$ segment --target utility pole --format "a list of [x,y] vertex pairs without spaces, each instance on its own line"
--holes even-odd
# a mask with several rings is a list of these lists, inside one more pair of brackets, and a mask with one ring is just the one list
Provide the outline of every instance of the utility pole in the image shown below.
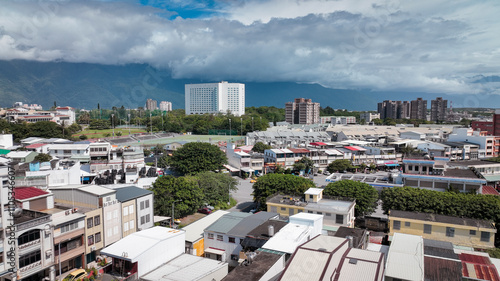
[[254,131],[254,118],[252,115],[252,131]]
[[163,116],[163,111],[161,111],[160,114],[161,114],[162,126],[162,131],[161,129],[162,133],[164,130],[163,121],[164,123]]
[[231,119],[229,119],[229,123],[230,135],[230,137],[232,133],[231,130]]
[[240,134],[242,137],[242,133],[243,127],[242,118],[240,118],[241,128]]
[[114,128],[114,114],[111,114],[112,120],[113,135],[113,139],[115,135]]
[[150,122],[151,132],[151,136],[153,134],[152,131],[152,114],[150,111]]

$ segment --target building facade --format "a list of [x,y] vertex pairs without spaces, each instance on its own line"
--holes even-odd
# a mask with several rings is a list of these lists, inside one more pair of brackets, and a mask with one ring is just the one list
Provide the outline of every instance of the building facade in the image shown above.
[[447,115],[447,100],[443,100],[441,96],[435,99],[437,100],[432,100],[431,103],[431,120],[429,121],[437,122],[441,122],[446,121]]
[[364,120],[368,123],[373,121],[375,119],[380,119],[380,113],[374,113],[366,112],[364,113],[360,113],[360,120]]
[[286,122],[293,124],[316,124],[320,122],[319,112],[320,110],[320,103],[315,103],[310,99],[298,98],[293,102],[287,102],[285,105],[285,114]]
[[159,105],[159,109],[162,111],[172,111],[172,103],[167,101],[161,101]]
[[151,99],[147,99],[146,104],[146,110],[150,110],[151,111],[158,109],[157,102],[156,100]]
[[427,100],[423,100],[422,98],[417,98],[417,100],[415,100],[411,101],[411,104],[410,119],[426,120],[427,116]]
[[197,114],[203,114],[207,113],[212,114],[218,113],[227,114],[228,112],[236,116],[240,116],[245,114],[245,85],[240,83],[228,83],[226,80],[219,83],[193,84],[185,84],[185,107],[186,115]]

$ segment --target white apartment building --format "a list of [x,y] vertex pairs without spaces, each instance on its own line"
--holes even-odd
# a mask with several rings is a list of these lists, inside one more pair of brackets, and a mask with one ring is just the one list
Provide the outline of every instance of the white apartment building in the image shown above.
[[167,101],[161,101],[159,105],[160,112],[161,111],[172,111],[172,103]]
[[236,116],[240,116],[245,114],[245,85],[240,83],[228,83],[227,81],[223,81],[219,83],[193,84],[185,84],[185,109],[186,115],[194,114],[217,113],[221,113],[225,114],[228,112]]

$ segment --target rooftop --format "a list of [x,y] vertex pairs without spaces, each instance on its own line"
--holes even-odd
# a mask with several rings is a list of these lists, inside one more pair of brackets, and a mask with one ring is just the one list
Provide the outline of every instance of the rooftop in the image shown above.
[[462,266],[460,261],[433,257],[429,256],[424,256],[424,275],[426,281],[451,281],[462,280]]
[[186,233],[186,241],[190,242],[194,242],[201,238],[203,238],[204,230],[209,226],[215,222],[224,215],[230,213],[228,212],[223,210],[219,210],[217,211],[212,213],[207,216],[200,219],[184,227],[183,229]]
[[495,266],[491,262],[489,258],[484,256],[476,255],[466,253],[462,253],[458,255],[462,263],[462,273],[464,277],[468,277],[476,279],[494,281],[500,281],[500,276],[499,278],[498,272]]
[[467,178],[472,178],[477,179],[479,178],[472,170],[468,169],[446,169],[444,172],[444,176],[450,177]]
[[272,218],[278,217],[278,213],[266,212],[259,212],[244,218],[231,229],[227,233],[227,235],[239,237],[244,237],[252,230]]
[[241,280],[250,281],[257,281],[261,280],[262,276],[283,256],[281,255],[265,252],[258,252],[257,256],[254,258],[252,263],[247,266],[241,266],[237,267],[228,274],[222,281],[243,281]]
[[124,187],[115,189],[116,193],[116,199],[121,202],[125,202],[134,199],[142,197],[148,195],[152,194],[152,191],[151,191],[134,186],[127,186],[129,187]]
[[274,233],[278,233],[283,227],[287,225],[287,222],[275,220],[269,220],[258,226],[249,232],[248,233],[241,243],[243,248],[248,248],[257,249],[262,247],[272,236],[269,235],[269,227],[272,226]]
[[205,280],[204,277],[219,269],[226,268],[226,274],[227,272],[227,263],[223,263],[215,260],[188,254],[182,254],[157,268],[156,269],[141,277],[141,280],[148,281],[173,281],[196,280]]
[[300,244],[303,238],[311,235],[313,227],[309,226],[290,223],[285,226],[265,243],[262,248],[275,251],[286,253],[293,253]]
[[417,220],[436,222],[450,224],[460,225],[483,228],[496,229],[492,221],[473,219],[469,218],[465,218],[435,214],[425,213],[413,212],[394,210],[390,210],[389,214],[389,218],[393,217],[399,218],[403,218]]
[[424,280],[424,268],[423,245],[423,240],[421,236],[410,235],[399,233],[395,233],[389,250],[386,266],[386,277],[398,278],[403,280],[416,281]]
[[234,227],[242,220],[246,217],[253,215],[249,213],[239,212],[232,212],[227,214],[226,214],[221,217],[216,221],[206,228],[205,231],[209,231],[221,233],[226,233],[232,229]]
[[35,187],[18,187],[14,188],[15,195],[14,196],[16,200],[18,200],[22,201],[28,199],[37,197],[50,194],[49,192],[40,189]]

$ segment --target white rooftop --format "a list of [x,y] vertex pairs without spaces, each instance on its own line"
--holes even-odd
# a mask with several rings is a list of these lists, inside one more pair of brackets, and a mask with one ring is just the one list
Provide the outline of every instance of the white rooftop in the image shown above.
[[411,235],[399,233],[395,233],[392,240],[387,259],[386,274],[387,277],[397,278],[410,281],[419,281],[424,280],[424,271],[423,238],[420,236]]
[[6,153],[6,157],[11,158],[24,158],[28,156],[30,154],[34,152],[30,151],[12,151],[7,154]]
[[290,223],[286,225],[264,244],[261,248],[287,253],[293,253],[299,245],[306,241],[308,236],[310,236],[312,231],[312,227],[304,225]]
[[90,144],[50,144],[46,146],[48,150],[84,150],[89,148]]
[[204,232],[205,229],[216,221],[221,217],[229,212],[221,210],[212,213],[207,216],[200,219],[184,227],[183,229],[186,233],[186,237],[185,240],[189,242],[194,242],[201,238],[203,238]]
[[320,195],[322,193],[323,189],[319,188],[310,188],[304,193],[307,195]]
[[213,272],[220,269],[229,267],[227,263],[220,262],[212,259],[204,258],[188,254],[181,254],[181,255],[147,274],[141,277],[141,280],[148,281],[174,281],[195,280],[199,280]]
[[[184,230],[178,230],[159,226],[147,229],[131,234],[109,246],[101,250],[101,253],[109,256],[127,260],[131,262],[136,262],[139,256],[162,241],[176,236],[185,234]],[[122,256],[126,252],[126,257]]]

